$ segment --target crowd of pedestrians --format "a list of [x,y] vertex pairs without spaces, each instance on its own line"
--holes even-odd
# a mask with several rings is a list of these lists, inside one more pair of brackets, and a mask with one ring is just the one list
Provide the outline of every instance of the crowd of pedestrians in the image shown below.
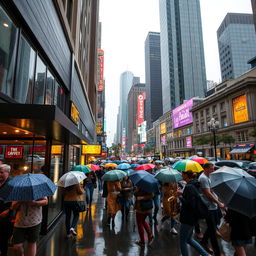
[[[122,220],[129,223],[130,214],[134,212],[137,225],[138,238],[135,242],[139,247],[151,246],[154,240],[153,224],[161,227],[168,226],[171,235],[179,235],[181,256],[189,256],[188,246],[193,247],[199,255],[208,256],[212,255],[219,256],[224,255],[219,245],[219,240],[222,235],[219,230],[220,225],[225,221],[231,227],[230,240],[235,252],[234,256],[246,256],[246,246],[252,243],[252,239],[256,234],[256,217],[247,215],[226,206],[212,189],[210,176],[214,171],[214,165],[209,162],[202,165],[200,171],[187,170],[171,174],[178,176],[177,180],[160,179],[158,174],[166,170],[168,172],[171,167],[171,162],[162,162],[158,160],[141,171],[142,178],[149,184],[141,183],[134,179],[139,172],[139,164],[135,162],[128,164],[130,169],[121,168],[124,170],[116,174],[118,178],[105,177],[119,167],[115,165],[109,166],[104,162],[93,163],[98,168],[93,171],[89,169],[85,173],[72,172],[72,178],[64,175],[65,180],[59,180],[58,185],[63,198],[63,209],[65,214],[66,238],[77,237],[77,226],[80,212],[91,210],[95,188],[105,200],[105,206],[107,217],[105,225],[110,228],[115,226],[115,219],[117,212],[121,210]],[[47,196],[35,200],[25,201],[6,201],[1,198],[1,193],[10,180],[9,176],[11,167],[5,164],[0,164],[0,255],[5,256],[8,252],[8,244],[12,244],[16,255],[25,255],[32,256],[36,255],[36,246],[39,236],[42,219],[42,207],[48,204]],[[199,203],[204,209],[204,214],[201,213]],[[26,254],[24,250],[24,242],[27,242]],[[148,236],[145,240],[145,231]]]

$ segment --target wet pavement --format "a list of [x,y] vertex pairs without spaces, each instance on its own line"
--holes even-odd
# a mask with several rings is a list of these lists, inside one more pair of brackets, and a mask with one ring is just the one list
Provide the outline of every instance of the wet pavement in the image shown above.
[[[146,247],[142,249],[134,243],[138,238],[137,228],[135,224],[134,212],[131,210],[128,221],[122,221],[121,212],[116,215],[116,224],[114,228],[106,226],[106,211],[104,208],[104,199],[95,190],[93,204],[91,210],[80,214],[80,218],[77,228],[77,238],[65,238],[65,231],[64,216],[52,231],[40,242],[37,255],[40,256],[70,256],[97,255],[120,256],[137,255],[141,256],[146,255],[177,256],[181,255],[179,248],[179,237],[170,233],[170,227],[162,227],[159,225],[152,227],[155,238],[151,247],[146,246]],[[233,256],[233,251],[229,243],[222,241],[220,241],[223,251],[226,256]],[[256,249],[252,246],[249,247],[247,256],[256,256]],[[195,256],[199,254],[192,249],[191,249],[191,256]],[[161,217],[159,216],[159,221]]]

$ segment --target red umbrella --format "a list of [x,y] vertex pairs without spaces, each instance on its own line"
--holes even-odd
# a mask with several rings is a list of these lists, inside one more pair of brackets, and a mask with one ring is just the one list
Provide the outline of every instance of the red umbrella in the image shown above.
[[189,159],[198,163],[202,165],[208,162],[208,160],[202,157],[193,156],[189,158]]
[[94,171],[100,170],[100,167],[97,165],[92,164],[88,164],[87,166]]
[[149,170],[155,168],[155,165],[151,164],[143,164],[139,166],[134,170]]

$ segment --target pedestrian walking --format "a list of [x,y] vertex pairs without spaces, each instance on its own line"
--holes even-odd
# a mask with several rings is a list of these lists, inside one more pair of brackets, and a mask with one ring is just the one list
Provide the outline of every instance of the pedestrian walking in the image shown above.
[[[210,173],[214,173],[214,165],[209,162],[204,164],[204,172],[200,175],[199,179],[200,185],[203,195],[202,199],[203,199],[208,208],[208,214],[206,218],[207,228],[200,243],[209,253],[213,253],[214,251],[214,255],[218,256],[223,255],[220,250],[216,234],[217,230],[217,226],[221,223],[220,222],[222,215],[220,209],[224,209],[224,205],[218,198],[216,194],[212,191],[211,186],[211,182],[209,177]],[[209,247],[208,240],[210,239],[212,247],[213,248]]]
[[118,204],[117,200],[117,196],[120,192],[122,188],[121,189],[121,185],[120,181],[107,181],[107,189],[108,193],[107,198],[107,215],[108,213],[107,225],[111,226],[110,225],[111,220],[112,218],[112,227],[116,226],[115,225],[115,216],[118,211],[122,209],[121,208],[120,204]]
[[[12,221],[14,217],[14,212],[11,206],[13,204],[10,202],[4,202],[4,200],[1,200],[1,191],[0,194],[0,252],[1,256],[7,256],[8,248],[8,241],[12,235],[13,229],[13,223]],[[5,164],[1,164],[0,167],[0,192],[4,187],[4,186],[10,179],[9,177],[11,168],[10,166]]]
[[29,201],[17,201],[12,203],[12,208],[16,211],[16,215],[15,220],[13,232],[13,247],[15,251],[17,256],[24,256],[24,244],[27,240],[27,245],[26,256],[35,256],[37,251],[37,241],[38,241],[41,228],[42,216],[42,206],[48,205],[48,199],[49,198],[45,197],[37,200]]
[[[76,231],[76,227],[79,219],[79,210],[77,206],[78,202],[84,202],[84,192],[85,192],[81,184],[75,184],[70,186],[62,188],[62,191],[64,203],[64,211],[66,216],[65,221],[66,229],[66,233],[67,237],[75,236],[77,235]],[[73,218],[71,222],[71,219],[73,213]]]
[[93,194],[94,190],[97,186],[96,179],[97,181],[95,173],[93,171],[91,172],[86,174],[87,177],[84,182],[85,182],[86,197],[87,209],[87,210],[91,209],[91,206],[93,198]]
[[125,176],[121,182],[121,186],[122,190],[121,189],[122,199],[122,210],[121,208],[122,214],[122,218],[128,220],[128,216],[130,211],[130,207],[132,203],[133,189],[133,185],[131,179],[130,181],[128,174],[126,177]]
[[194,227],[198,220],[197,214],[196,203],[197,197],[198,195],[194,187],[199,187],[199,182],[195,178],[196,174],[191,171],[183,171],[182,174],[183,179],[187,183],[184,188],[183,192],[179,191],[179,193],[182,193],[181,201],[180,222],[181,222],[180,231],[180,247],[182,256],[187,256],[189,255],[187,246],[188,244],[193,247],[203,256],[211,256],[198,242],[193,239],[193,231]]
[[230,237],[233,248],[234,246],[235,252],[234,256],[246,256],[246,249],[247,245],[252,244],[252,236],[254,231],[253,230],[253,220],[246,216],[234,210],[228,209],[225,218],[226,222],[230,224],[231,230]]

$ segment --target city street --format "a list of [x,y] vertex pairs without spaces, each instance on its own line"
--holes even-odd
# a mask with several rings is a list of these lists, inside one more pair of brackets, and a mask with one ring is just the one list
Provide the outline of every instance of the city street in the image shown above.
[[[134,243],[137,238],[138,240],[137,228],[135,225],[133,212],[131,210],[129,221],[127,222],[121,220],[121,212],[118,213],[116,217],[116,225],[114,229],[106,226],[106,216],[104,208],[104,202],[100,195],[98,196],[97,191],[95,191],[94,198],[94,204],[91,210],[81,214],[79,223],[77,229],[77,239],[65,238],[65,232],[64,217],[61,221],[43,240],[47,240],[39,242],[39,247],[38,256],[51,256],[55,255],[62,256],[103,255],[115,256],[122,255],[145,255],[178,256],[180,255],[179,246],[179,237],[171,234],[168,230],[161,230],[159,226],[153,227],[155,238],[151,248],[146,247],[142,249]],[[226,256],[233,256],[233,251],[230,247],[230,245],[222,241],[222,247]],[[247,256],[251,256],[255,255],[255,249],[251,246],[248,251]],[[195,256],[199,254],[192,251],[191,255]]]

